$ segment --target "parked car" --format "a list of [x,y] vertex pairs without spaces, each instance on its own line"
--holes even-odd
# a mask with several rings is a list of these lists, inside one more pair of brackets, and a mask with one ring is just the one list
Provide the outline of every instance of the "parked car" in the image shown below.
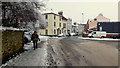
[[71,36],[75,36],[77,34],[75,33],[71,33],[70,32]]
[[64,34],[63,33],[57,36],[58,37],[64,37]]
[[[68,34],[64,35],[63,33],[57,36],[59,37],[70,36]],[[74,33],[70,33],[71,36],[76,36],[76,34]]]
[[94,31],[89,34],[88,35],[89,38],[95,38],[93,37],[101,38],[105,38],[107,33],[104,31]]
[[110,36],[111,38],[116,39],[120,39],[120,35],[116,35],[114,36]]
[[24,42],[25,44],[29,42],[31,42],[31,37],[32,33],[29,31],[25,31],[24,34]]

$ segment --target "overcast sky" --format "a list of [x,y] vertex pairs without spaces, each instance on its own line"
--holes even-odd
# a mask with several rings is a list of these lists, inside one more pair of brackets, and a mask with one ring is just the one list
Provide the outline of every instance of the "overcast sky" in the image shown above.
[[110,19],[112,21],[117,21],[118,19],[118,1],[120,0],[88,0],[90,1],[86,0],[50,0],[47,4],[47,6],[48,10],[53,9],[54,12],[57,12],[62,10],[63,11],[65,16],[72,18],[74,21],[79,22],[81,23],[83,19],[82,13],[84,13],[84,22],[85,22],[89,19],[93,19],[98,16],[99,13],[101,13],[106,17]]

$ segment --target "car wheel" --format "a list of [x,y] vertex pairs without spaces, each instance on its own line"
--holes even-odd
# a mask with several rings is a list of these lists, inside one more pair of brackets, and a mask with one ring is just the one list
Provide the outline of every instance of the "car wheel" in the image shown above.
[[24,42],[25,44],[28,43],[28,40],[25,36],[24,38]]
[[93,36],[88,37],[91,38],[93,38]]
[[91,38],[94,38],[92,35]]
[[103,35],[101,38],[105,38]]

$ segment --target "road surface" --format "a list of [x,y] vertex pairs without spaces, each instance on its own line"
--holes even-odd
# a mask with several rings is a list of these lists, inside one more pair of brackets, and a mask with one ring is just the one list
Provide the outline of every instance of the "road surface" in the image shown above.
[[23,53],[19,55],[13,59],[11,59],[8,63],[7,61],[7,66],[118,66],[118,42],[113,42],[101,41],[97,41],[83,40],[79,38],[75,37],[69,37],[67,38],[53,38],[49,39],[46,41],[39,44],[39,48],[35,50],[32,49]]

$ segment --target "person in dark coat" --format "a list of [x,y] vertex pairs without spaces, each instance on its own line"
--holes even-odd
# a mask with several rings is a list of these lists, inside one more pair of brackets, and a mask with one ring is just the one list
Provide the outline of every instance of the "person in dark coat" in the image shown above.
[[32,42],[33,40],[33,44],[34,50],[39,46],[37,45],[38,39],[40,41],[39,37],[36,30],[35,32],[34,30],[34,32],[31,37]]
[[68,37],[70,37],[71,36],[70,31],[71,30],[66,31],[68,32]]

